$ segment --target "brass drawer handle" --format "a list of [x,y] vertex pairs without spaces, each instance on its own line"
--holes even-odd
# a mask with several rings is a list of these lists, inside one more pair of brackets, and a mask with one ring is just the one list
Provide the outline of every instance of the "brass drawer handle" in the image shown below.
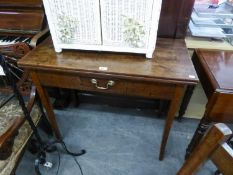
[[113,80],[109,80],[106,85],[106,87],[104,87],[98,86],[98,81],[95,79],[91,79],[91,83],[94,84],[97,89],[105,90],[110,89],[108,88],[114,86],[115,82]]

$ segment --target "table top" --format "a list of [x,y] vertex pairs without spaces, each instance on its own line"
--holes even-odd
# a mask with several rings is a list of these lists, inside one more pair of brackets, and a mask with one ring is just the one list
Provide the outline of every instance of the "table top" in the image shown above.
[[215,89],[224,90],[228,90],[232,91],[233,89],[233,51],[228,51],[212,50],[198,49],[197,52],[198,57],[201,59],[203,66],[205,69],[212,83],[215,87],[214,86]]
[[152,59],[146,59],[145,55],[121,53],[88,51],[70,50],[64,50],[60,53],[55,53],[51,39],[50,37],[30,52],[18,62],[19,66],[29,69],[35,70],[54,71],[77,72],[92,74],[97,73],[121,77],[131,77],[132,79],[135,77],[147,80],[157,79],[159,80],[172,81],[183,84],[197,84],[198,80],[195,70],[187,50],[185,43],[183,39],[172,39],[158,38],[155,52]]

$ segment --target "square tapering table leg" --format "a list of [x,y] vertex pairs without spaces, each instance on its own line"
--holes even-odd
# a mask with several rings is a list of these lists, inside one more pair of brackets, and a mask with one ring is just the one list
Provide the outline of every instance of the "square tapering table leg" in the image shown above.
[[180,100],[182,97],[184,90],[184,86],[180,85],[177,85],[175,91],[173,99],[171,100],[169,109],[165,123],[164,129],[163,132],[162,140],[160,148],[160,151],[159,160],[163,160],[164,156],[165,149],[167,142],[171,127],[177,111],[179,104]]
[[36,72],[30,72],[30,77],[31,75],[32,80],[35,85],[37,89],[37,91],[44,107],[46,111],[48,118],[49,121],[54,132],[57,139],[62,139],[60,131],[58,127],[54,112],[51,104],[50,103],[48,95],[46,90],[43,88],[37,75]]

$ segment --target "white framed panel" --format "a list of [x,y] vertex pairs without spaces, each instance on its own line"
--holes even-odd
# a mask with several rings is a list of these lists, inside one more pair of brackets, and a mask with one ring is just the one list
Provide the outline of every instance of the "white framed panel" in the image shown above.
[[152,17],[150,25],[150,30],[148,39],[147,43],[148,42],[146,57],[148,58],[152,58],[153,56],[154,51],[156,46],[157,36],[158,27],[159,23],[161,8],[162,4],[162,0],[154,0],[153,4]]
[[103,44],[105,45],[135,48],[147,48],[147,42],[149,35],[151,19],[152,19],[152,14],[153,0],[100,0],[101,16],[102,30]]
[[52,35],[54,35],[53,39],[56,40],[56,44],[73,44],[77,43],[82,44],[90,44],[97,45],[102,44],[101,40],[101,36],[99,6],[99,0],[43,0],[47,17],[48,19],[49,25]]

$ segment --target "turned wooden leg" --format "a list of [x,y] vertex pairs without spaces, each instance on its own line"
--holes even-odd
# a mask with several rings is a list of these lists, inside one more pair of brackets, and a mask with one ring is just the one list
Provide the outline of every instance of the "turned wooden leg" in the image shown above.
[[209,127],[211,122],[208,119],[206,115],[204,115],[204,116],[201,120],[192,138],[192,139],[189,144],[186,150],[185,160],[186,159],[187,159],[195,148],[200,142],[205,133]]
[[184,88],[183,86],[177,86],[175,92],[173,99],[171,101],[167,116],[165,123],[162,139],[161,145],[160,147],[160,151],[159,160],[161,160],[163,159],[166,145],[170,130],[178,108],[180,100],[183,94]]
[[49,121],[54,132],[57,139],[61,139],[61,136],[57,123],[53,109],[50,103],[48,95],[46,90],[42,87],[38,77],[37,78],[37,74],[35,72],[31,72],[31,75],[30,73],[33,82],[35,85],[37,89],[37,91],[44,107],[46,111]]
[[181,121],[183,117],[183,116],[185,113],[188,105],[192,96],[195,86],[193,85],[188,85],[183,98],[180,108],[178,116],[178,120]]

